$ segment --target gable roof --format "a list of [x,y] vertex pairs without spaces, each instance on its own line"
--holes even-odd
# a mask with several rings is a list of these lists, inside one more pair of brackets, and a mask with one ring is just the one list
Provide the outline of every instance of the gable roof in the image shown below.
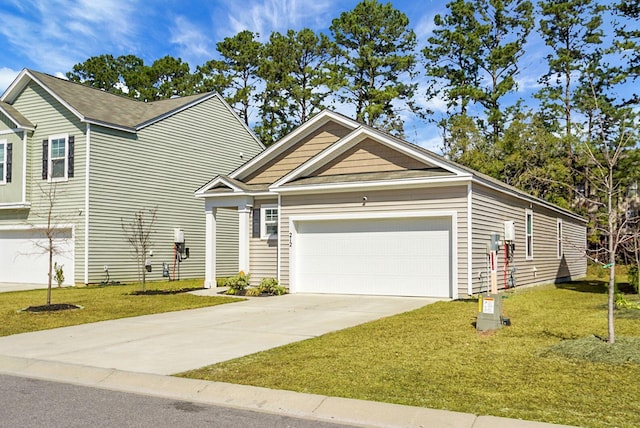
[[29,121],[17,110],[13,106],[2,101],[0,101],[0,112],[5,116],[19,128],[29,130],[34,130],[35,126]]
[[46,74],[27,69],[24,69],[7,89],[0,99],[5,104],[11,105],[23,90],[31,81],[39,85],[83,122],[90,123],[130,132],[134,132],[144,127],[212,97],[222,98],[214,92],[150,102],[145,102],[114,94]]

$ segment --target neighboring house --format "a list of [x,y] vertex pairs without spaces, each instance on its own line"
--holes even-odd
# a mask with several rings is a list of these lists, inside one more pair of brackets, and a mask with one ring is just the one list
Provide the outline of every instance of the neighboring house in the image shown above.
[[504,239],[505,222],[513,222],[513,258],[505,270],[504,245],[499,246],[497,272],[499,288],[505,288],[505,278],[514,277],[515,286],[576,278],[586,274],[586,221],[575,214],[450,161],[429,151],[386,134],[330,111],[323,111],[263,152],[228,175],[219,175],[198,190],[195,197],[204,199],[206,211],[207,266],[205,286],[212,287],[219,272],[215,254],[221,250],[216,232],[220,209],[235,208],[239,219],[239,268],[251,274],[253,284],[265,277],[275,277],[293,292],[423,296],[451,298],[485,291],[489,285],[489,256],[492,232]]
[[[138,278],[132,247],[126,240],[121,223],[130,223],[136,210],[157,208],[157,221],[152,236],[151,279],[162,279],[162,262],[166,263],[172,276],[203,277],[205,268],[205,246],[202,202],[193,199],[193,191],[213,175],[232,171],[265,148],[218,94],[211,93],[144,103],[30,70],[23,70],[0,98],[0,284],[10,282],[47,283],[48,259],[37,245],[42,244],[47,222],[47,194],[55,189],[54,218],[57,246],[65,251],[54,256],[54,261],[64,264],[65,284],[96,283],[106,280],[106,267],[112,281],[130,281]],[[230,249],[225,254],[219,252],[217,261],[222,273],[233,274],[237,269],[237,215],[223,220],[219,233]],[[186,247],[190,247],[190,257],[181,263],[174,262],[175,229],[182,230]]]

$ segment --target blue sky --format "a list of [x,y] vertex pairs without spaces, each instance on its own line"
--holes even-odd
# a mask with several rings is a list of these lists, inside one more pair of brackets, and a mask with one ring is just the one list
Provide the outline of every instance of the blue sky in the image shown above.
[[[246,29],[260,33],[264,42],[272,31],[299,30],[306,27],[327,33],[332,20],[342,12],[353,9],[359,0],[73,0],[0,0],[0,94],[4,91],[22,68],[29,68],[61,77],[76,64],[92,56],[103,54],[121,55],[132,54],[142,58],[148,64],[166,55],[183,58],[193,68],[216,56],[215,45],[224,38]],[[407,15],[418,38],[419,48],[424,45],[433,28],[433,16],[446,13],[446,1],[414,0],[392,0],[392,4]],[[538,89],[537,79],[546,69],[544,44],[536,37],[530,37],[526,55],[521,62],[518,96],[530,99],[530,94]],[[437,150],[441,140],[437,130],[412,116],[406,115],[405,132],[409,141]],[[424,104],[437,111],[442,111],[444,104],[440,99]],[[348,108],[344,107],[343,113],[351,116]]]

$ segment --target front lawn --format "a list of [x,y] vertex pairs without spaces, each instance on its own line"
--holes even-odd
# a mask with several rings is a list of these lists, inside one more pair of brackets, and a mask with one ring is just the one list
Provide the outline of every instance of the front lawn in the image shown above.
[[[503,313],[511,319],[512,325],[491,334],[478,334],[473,327],[478,307],[476,300],[441,302],[410,312],[279,348],[182,374],[187,377],[260,386],[272,388],[457,411],[591,427],[640,427],[640,364],[597,363],[573,359],[549,352],[549,348],[567,340],[607,335],[605,282],[595,280],[517,290],[504,295]],[[615,323],[618,337],[640,338],[640,319],[627,309]],[[637,294],[626,297],[638,301]]]
[[[122,285],[52,288],[52,304],[64,303],[82,306],[84,309],[34,313],[28,312],[19,312],[19,310],[31,306],[37,306],[46,304],[46,289],[0,293],[0,336],[113,319],[203,307],[238,301],[237,298],[217,296],[198,296],[187,293],[169,293],[137,295],[130,294],[141,289],[139,283],[130,285]],[[202,288],[202,279],[193,279],[168,282],[147,282],[147,290],[171,290],[195,288]]]

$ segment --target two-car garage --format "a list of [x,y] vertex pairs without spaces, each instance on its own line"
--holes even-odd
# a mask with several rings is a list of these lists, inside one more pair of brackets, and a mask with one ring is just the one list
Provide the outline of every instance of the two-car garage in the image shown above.
[[291,285],[293,292],[440,297],[452,297],[452,253],[452,216],[426,216],[414,215],[401,217],[345,218],[293,218],[291,222],[290,263]]

